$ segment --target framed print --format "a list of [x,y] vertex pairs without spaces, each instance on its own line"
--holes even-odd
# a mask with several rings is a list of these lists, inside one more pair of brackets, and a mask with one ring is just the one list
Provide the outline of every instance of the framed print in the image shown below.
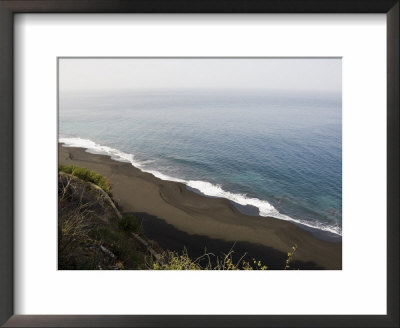
[[87,3],[62,1],[1,1],[2,122],[1,193],[1,323],[7,326],[295,326],[398,326],[398,173],[399,133],[398,1],[302,2],[290,0],[275,2],[180,2],[95,1]]

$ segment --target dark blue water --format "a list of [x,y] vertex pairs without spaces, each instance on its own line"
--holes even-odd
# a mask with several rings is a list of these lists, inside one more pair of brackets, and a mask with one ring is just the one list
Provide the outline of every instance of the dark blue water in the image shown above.
[[342,218],[342,135],[341,94],[272,93],[265,91],[241,91],[235,90],[213,91],[164,90],[164,91],[123,92],[95,94],[60,94],[59,131],[61,141],[73,146],[83,146],[94,152],[111,154],[115,159],[128,161],[142,169],[164,179],[181,181],[207,195],[227,198],[240,204],[256,206],[261,216],[270,216],[298,222],[324,230],[341,234]]

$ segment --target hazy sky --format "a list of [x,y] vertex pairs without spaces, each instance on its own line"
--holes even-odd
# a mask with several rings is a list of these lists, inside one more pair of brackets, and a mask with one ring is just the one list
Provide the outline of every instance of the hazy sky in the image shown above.
[[341,59],[276,59],[272,58],[260,59],[168,59],[142,59],[138,58],[100,59],[85,59],[63,58],[59,60],[59,75],[60,91],[92,91],[115,90],[162,89],[200,88],[205,89],[257,89],[311,91],[324,91],[337,92],[341,91],[342,70],[341,65]]

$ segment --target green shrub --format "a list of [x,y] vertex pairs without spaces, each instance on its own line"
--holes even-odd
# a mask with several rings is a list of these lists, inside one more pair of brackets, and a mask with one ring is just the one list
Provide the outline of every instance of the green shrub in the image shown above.
[[132,243],[132,239],[126,235],[114,230],[109,227],[103,226],[105,227],[99,227],[96,229],[92,230],[89,234],[93,239],[97,240],[114,254],[128,267],[138,269],[145,269],[144,260],[145,256],[143,252],[138,251],[133,247]]
[[119,221],[119,229],[126,232],[134,232],[138,234],[142,234],[143,230],[141,225],[138,220],[134,215],[125,213]]
[[106,192],[107,192],[107,194],[111,196],[111,188],[110,184],[106,178],[95,172],[83,167],[78,167],[74,165],[59,165],[59,171],[62,172],[75,176],[85,181],[87,181],[93,183],[98,186]]

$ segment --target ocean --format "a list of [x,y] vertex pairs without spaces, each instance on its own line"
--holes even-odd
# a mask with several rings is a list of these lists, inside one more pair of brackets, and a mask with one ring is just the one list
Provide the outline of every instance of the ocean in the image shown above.
[[243,212],[250,215],[268,216],[291,221],[313,232],[320,232],[330,238],[341,238],[342,232],[342,120],[341,93],[280,92],[261,90],[164,90],[115,91],[94,93],[70,93],[62,92],[59,96],[59,141],[71,146],[86,148],[90,152],[110,155],[113,159],[127,162],[162,179],[183,182],[190,189],[211,197],[223,197],[229,199]]

